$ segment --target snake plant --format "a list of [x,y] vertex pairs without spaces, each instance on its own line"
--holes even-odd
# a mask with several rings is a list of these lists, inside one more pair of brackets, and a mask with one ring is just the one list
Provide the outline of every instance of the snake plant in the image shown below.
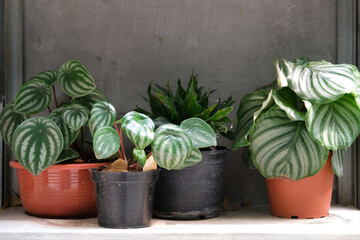
[[343,175],[342,160],[347,149],[354,141],[360,132],[360,73],[355,66],[347,64],[334,64],[324,61],[311,61],[307,59],[297,59],[293,61],[282,59],[274,61],[277,74],[277,83],[275,87],[258,90],[243,97],[237,113],[237,126],[233,144],[233,148],[246,147],[244,161],[251,167],[257,168],[262,175],[267,178],[281,177],[296,180],[314,175],[324,166],[330,151],[334,152],[331,159],[333,170],[338,177]]
[[[58,72],[52,70],[41,72],[27,81],[20,89],[14,101],[8,103],[4,108],[0,114],[0,132],[3,139],[12,149],[18,161],[29,171],[35,175],[39,174],[48,167],[54,164],[70,159],[79,157],[79,153],[73,149],[76,141],[81,132],[81,127],[88,125],[90,112],[94,104],[99,101],[107,101],[107,99],[97,90],[91,75],[79,61],[71,60],[64,63],[60,68]],[[72,97],[71,102],[67,103],[58,104],[56,98],[54,84],[59,82],[61,89],[68,95]],[[46,109],[50,110],[48,117],[39,117],[33,115],[39,113]],[[51,110],[49,106],[52,99],[54,99],[56,108]]]

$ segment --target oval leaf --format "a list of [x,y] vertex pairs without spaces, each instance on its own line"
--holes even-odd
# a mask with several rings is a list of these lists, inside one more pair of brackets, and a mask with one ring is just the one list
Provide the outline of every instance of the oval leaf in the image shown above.
[[304,121],[305,119],[305,112],[298,110],[297,108],[299,104],[305,105],[302,101],[291,89],[287,88],[284,88],[277,90],[273,96],[275,103],[283,110],[284,110],[290,119],[296,121]]
[[328,149],[335,150],[339,148],[347,148],[352,144],[360,132],[360,110],[357,105],[355,98],[350,94],[346,94],[340,100],[326,104],[307,104],[308,111],[306,115],[306,125],[312,137],[323,146]]
[[89,114],[88,110],[84,107],[78,104],[74,104],[76,105],[70,105],[64,108],[62,113],[62,117],[65,123],[68,124],[71,129],[75,131],[79,129],[86,124],[88,120]]
[[133,155],[135,160],[139,163],[141,167],[144,167],[146,160],[146,154],[144,150],[136,147],[136,148],[133,149]]
[[131,140],[133,144],[142,149],[143,149],[147,146],[153,141],[154,137],[154,130],[155,126],[152,120],[147,116],[143,114],[133,111],[132,111],[124,115],[121,119],[121,125],[124,132],[127,137]]
[[87,108],[89,112],[92,110],[93,105],[97,102],[101,101],[105,101],[108,102],[108,100],[101,92],[96,89],[84,96],[75,98],[72,98],[71,103],[72,104],[79,104]]
[[14,104],[15,103],[11,102],[10,103],[6,105],[0,114],[0,132],[2,137],[6,144],[10,144],[12,136],[16,128],[30,116],[27,115],[18,113],[14,111]]
[[190,118],[188,119],[183,121],[180,126],[183,129],[190,135],[192,142],[194,148],[203,148],[217,145],[216,140],[216,135],[214,131],[204,120],[197,118]]
[[21,164],[25,168],[33,174],[37,175],[50,166],[53,165],[63,149],[63,137],[61,131],[54,122],[47,118],[41,117],[33,117],[23,122],[14,132],[11,143],[13,151],[17,159]]
[[56,82],[57,78],[57,72],[52,70],[48,70],[43,72],[37,74],[37,75],[33,77],[28,81],[39,80],[40,80],[44,82],[48,85],[51,86]]
[[89,126],[91,134],[94,135],[97,129],[98,129],[105,126],[110,126],[114,123],[116,116],[116,111],[113,105],[107,102],[103,101],[94,104],[91,111],[90,115]]
[[343,175],[343,162],[345,155],[347,151],[347,148],[343,149],[334,150],[333,153],[331,160],[332,164],[332,168],[334,172],[338,177],[342,177]]
[[71,159],[77,158],[81,155],[78,152],[73,149],[69,148],[64,148],[59,156],[55,162],[56,163],[58,163]]
[[192,151],[192,144],[191,139],[188,133],[184,130],[178,126],[173,124],[165,124],[160,127],[156,130],[154,139],[151,146],[154,158],[157,164],[161,167],[169,170],[179,168],[183,166],[186,160],[190,155]]
[[99,129],[98,129],[95,134],[93,140],[93,147],[95,155],[97,159],[103,159],[107,158],[111,156],[119,150],[120,146],[120,141],[119,137],[117,133],[113,128],[109,127],[103,127]]
[[179,170],[196,164],[202,161],[202,155],[199,149],[197,148],[193,148],[190,155],[180,167],[173,169],[175,170]]
[[15,106],[14,110],[19,113],[28,114],[35,114],[39,113],[48,107],[51,101],[52,96],[50,86],[44,82],[40,80],[34,80],[26,83],[22,86],[16,97],[15,102]]
[[314,175],[324,166],[329,152],[319,144],[314,141],[309,134],[303,121],[291,121],[283,110],[276,106],[260,116],[253,132],[249,137],[251,145],[249,146],[253,163],[263,176],[267,178],[282,177],[288,178],[292,180],[297,180]]
[[96,88],[92,75],[88,71],[82,64],[75,60],[71,60],[64,63],[60,68],[58,72],[58,79],[61,87],[64,92],[68,95],[72,97],[80,97],[86,95],[92,91]]

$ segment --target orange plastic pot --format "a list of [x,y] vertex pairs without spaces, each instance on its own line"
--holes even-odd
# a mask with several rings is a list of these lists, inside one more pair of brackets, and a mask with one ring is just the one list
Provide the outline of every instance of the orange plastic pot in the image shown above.
[[56,218],[72,218],[95,217],[97,213],[96,197],[94,184],[91,179],[89,169],[97,168],[101,165],[106,165],[110,163],[64,164],[52,165],[37,176],[35,176],[25,169],[19,162],[12,160],[9,166],[16,168],[21,201],[24,208],[28,213],[39,217]]
[[333,184],[334,174],[332,170],[331,160],[330,156],[324,167],[314,176],[295,181],[284,179],[266,179],[266,183],[268,194],[271,214],[275,216],[286,218],[295,218],[304,219],[319,218],[327,216],[330,208]]

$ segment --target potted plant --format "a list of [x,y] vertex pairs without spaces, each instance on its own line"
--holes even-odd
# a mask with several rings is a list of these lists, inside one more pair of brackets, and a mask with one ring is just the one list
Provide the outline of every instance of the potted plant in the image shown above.
[[[117,153],[119,159],[107,167],[91,171],[92,178],[96,184],[98,207],[98,222],[101,227],[114,228],[136,228],[149,226],[151,218],[155,183],[158,177],[157,164],[163,167],[172,168],[181,168],[201,161],[201,154],[196,146],[210,146],[216,141],[214,132],[206,122],[198,118],[191,118],[182,122],[180,126],[173,124],[164,124],[155,131],[155,125],[149,117],[143,114],[133,111],[126,114],[119,120],[115,122],[115,116],[112,105],[103,101],[95,104],[91,112],[90,125],[93,135],[93,146],[96,157],[102,159]],[[127,158],[123,142],[122,131],[129,138],[134,145],[131,158]],[[146,155],[144,149],[151,144],[152,153]],[[121,124],[120,131],[117,126],[117,122]]]
[[[58,71],[44,71],[33,77],[22,86],[13,102],[8,103],[0,114],[0,132],[4,141],[13,151],[17,160],[10,161],[10,166],[17,169],[18,181],[21,201],[24,208],[30,214],[42,217],[75,217],[96,216],[96,204],[94,184],[91,180],[88,169],[99,166],[92,154],[92,145],[87,145],[83,137],[84,127],[88,124],[89,113],[94,103],[98,101],[107,101],[103,94],[97,90],[92,76],[84,66],[77,61],[70,60],[64,63]],[[58,104],[54,85],[58,81],[62,90],[71,98],[71,102]],[[46,118],[36,115],[46,109],[50,112]],[[51,110],[49,106],[53,97],[56,108]],[[75,164],[79,162],[84,164]]]
[[[217,147],[216,139],[207,146],[203,145],[196,145],[201,150],[197,153],[202,156],[202,161],[196,164],[177,167],[159,164],[162,169],[159,179],[156,185],[154,208],[154,214],[156,217],[169,219],[191,219],[210,218],[218,216],[221,210],[222,196],[222,187],[227,148],[223,147]],[[205,121],[213,130],[215,134],[228,132],[226,125],[232,123],[231,119],[227,116],[232,110],[232,106],[233,102],[231,97],[222,102],[219,98],[216,104],[209,106],[209,97],[215,90],[210,90],[203,92],[203,87],[198,87],[197,76],[192,74],[190,80],[186,89],[184,89],[179,78],[177,84],[177,88],[174,93],[171,89],[168,83],[164,88],[156,84],[154,89],[150,83],[147,90],[148,96],[145,100],[150,104],[151,111],[149,112],[138,107],[136,110],[145,114],[152,118],[159,129],[166,123],[179,124],[189,126],[192,124],[187,119],[195,117]]]
[[[266,178],[270,207],[272,215],[288,218],[315,218],[327,216],[330,206],[334,172],[339,177],[343,176],[342,160],[347,148],[352,144],[360,132],[359,86],[360,76],[357,67],[347,64],[334,64],[324,61],[311,61],[307,59],[297,59],[293,61],[283,59],[275,61],[277,76],[277,84],[254,92],[243,97],[237,113],[237,126],[233,148],[245,147],[243,158],[248,165],[257,169]],[[282,68],[278,63],[282,62]]]

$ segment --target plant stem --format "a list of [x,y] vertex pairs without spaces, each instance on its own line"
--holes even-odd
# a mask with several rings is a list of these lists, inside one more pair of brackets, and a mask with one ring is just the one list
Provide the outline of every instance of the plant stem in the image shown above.
[[127,163],[127,160],[124,147],[123,142],[122,134],[122,130],[120,127],[120,132],[116,124],[115,122],[114,125],[120,139],[121,145],[121,151],[122,151],[121,153],[119,149],[118,152],[121,158],[122,157]]
[[48,107],[49,113],[53,112],[52,111],[49,105]]
[[54,84],[52,87],[54,98],[56,108],[58,108],[59,107],[56,95],[55,90]]

